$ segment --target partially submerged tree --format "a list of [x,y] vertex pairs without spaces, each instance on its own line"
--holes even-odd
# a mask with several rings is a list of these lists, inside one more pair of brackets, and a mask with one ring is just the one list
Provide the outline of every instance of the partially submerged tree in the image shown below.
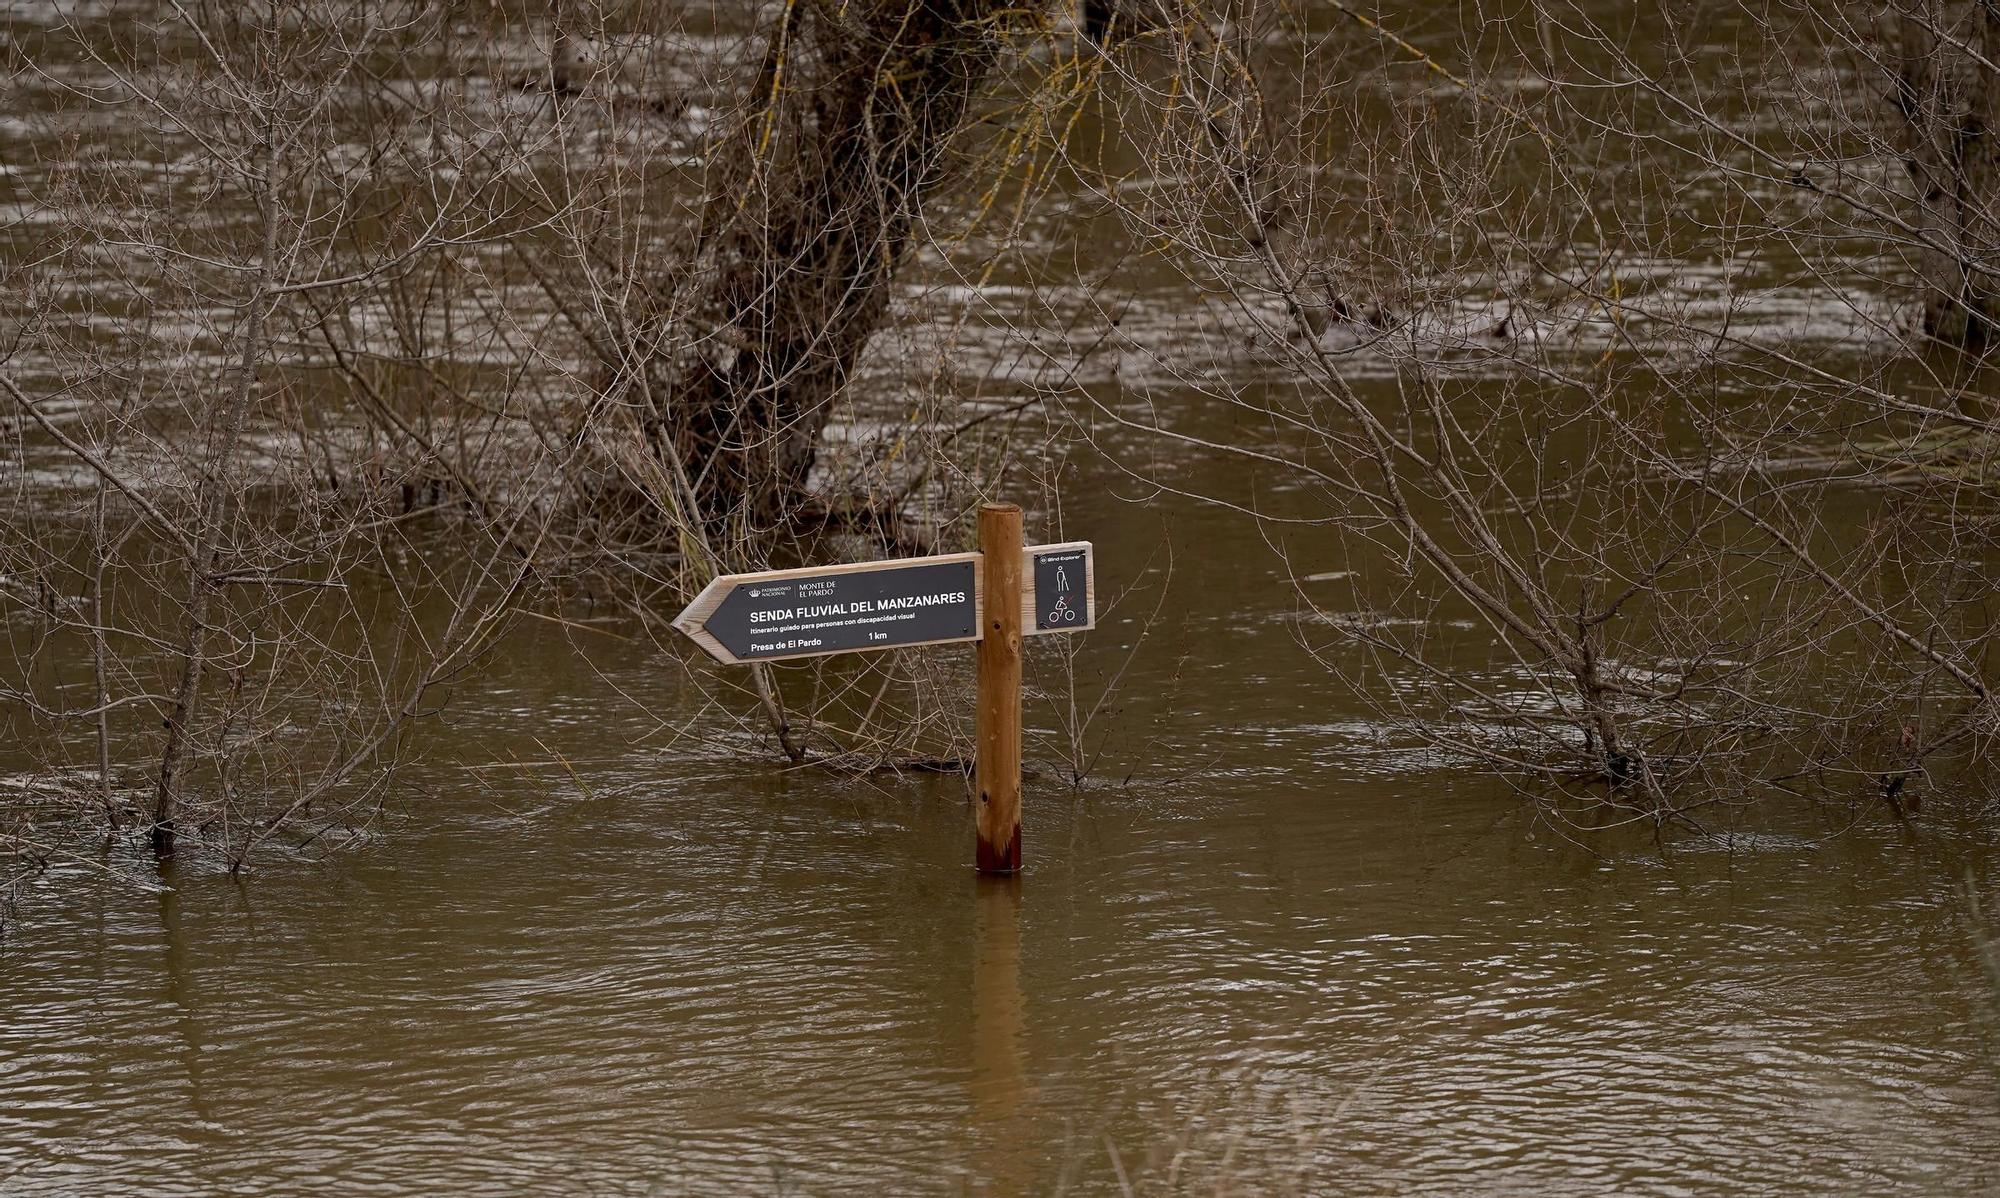
[[2000,312],[2000,124],[2000,11],[1982,0],[1919,0],[1887,6],[1880,31],[1871,39],[1855,39],[1864,56],[1877,60],[1890,81],[1889,94],[1903,127],[1902,147],[1914,204],[1909,205],[1914,266],[1922,287],[1922,328],[1928,335],[1979,354],[1992,346]]
[[[783,0],[700,29],[660,5],[564,0],[497,37],[451,6],[279,0],[256,6],[184,7],[121,33],[61,24],[25,54],[90,66],[15,76],[46,131],[7,262],[25,306],[5,366],[22,470],[1,540],[16,666],[4,699],[44,777],[87,777],[93,807],[125,820],[140,760],[157,846],[205,825],[236,854],[314,810],[313,832],[362,812],[388,748],[533,588],[613,590],[652,628],[712,572],[785,554],[925,546],[1002,473],[1016,434],[1057,407],[1085,434],[1121,429],[1237,465],[1227,494],[1297,569],[1305,639],[1335,673],[1428,743],[1554,790],[1589,789],[1658,819],[1761,788],[1864,786],[1893,800],[1936,761],[1985,762],[1991,740],[1992,387],[1979,356],[1991,324],[1994,18],[1988,5],[1925,0],[1887,9],[1631,10],[1541,0],[1510,10],[1166,3],[1085,4],[1073,38],[1059,8],[972,0]],[[749,674],[745,694],[793,760],[894,761],[928,728],[950,728],[936,663],[897,654],[852,667]],[[128,155],[97,153],[67,119],[134,112]],[[1053,271],[1025,260],[1068,237],[1092,243]],[[1161,295],[1127,278],[1177,269]],[[88,661],[87,702],[60,675]]]
[[[1337,2],[1307,19],[1280,6],[1238,5],[1225,23],[1195,6],[1112,50],[1105,89],[1152,182],[1134,197],[1129,168],[1067,153],[1066,162],[1152,253],[1173,255],[1215,335],[1175,353],[1108,329],[1168,379],[1137,399],[1084,387],[1073,393],[1077,419],[1236,459],[1269,495],[1248,511],[1292,563],[1300,588],[1308,640],[1330,668],[1425,742],[1557,793],[1583,785],[1659,820],[1770,788],[1897,795],[1936,762],[1984,763],[1997,722],[1990,685],[1991,623],[1976,588],[1994,560],[1993,433],[1976,365],[1929,358],[1899,314],[1935,338],[1983,348],[1992,242],[1990,5],[1909,8],[1916,40],[1894,46],[1838,8],[1714,17],[1664,9],[1606,13],[1552,0],[1506,15],[1376,12]],[[1720,68],[1710,37],[1735,47]]]
[[816,520],[832,505],[854,515],[847,498],[817,495],[810,485],[825,430],[862,353],[885,319],[898,271],[920,236],[925,200],[954,178],[953,149],[1009,39],[1037,25],[1035,6],[991,0],[788,0],[769,35],[763,62],[748,92],[754,99],[717,140],[687,255],[669,266],[671,283],[647,329],[646,359],[637,372],[650,442],[684,492],[678,497],[705,528],[728,537],[757,537],[806,515]]
[[[103,29],[63,20],[34,49],[46,65],[74,60],[90,69],[34,75],[40,121],[120,122],[130,133],[121,157],[57,135],[27,188],[28,227],[60,231],[12,255],[9,293],[18,295],[0,380],[26,470],[15,477],[0,569],[42,598],[10,618],[9,722],[38,752],[38,788],[68,794],[77,756],[92,763],[88,792],[112,824],[131,817],[163,857],[190,834],[233,864],[307,815],[305,838],[372,819],[404,733],[432,706],[434,689],[474,664],[533,579],[561,454],[515,440],[506,485],[455,485],[500,465],[478,432],[516,420],[524,389],[493,388],[443,436],[407,394],[383,394],[379,381],[476,345],[447,332],[462,295],[438,270],[528,233],[528,223],[490,200],[494,180],[525,163],[488,154],[461,92],[357,88],[392,57],[407,65],[440,28],[424,5],[274,0],[208,9],[170,4],[158,22]],[[89,698],[80,702],[62,680],[77,659],[89,662]],[[399,353],[389,329],[416,336]]]
[[[442,682],[472,665],[527,596],[610,583],[651,619],[726,562],[757,562],[798,533],[852,528],[877,541],[924,542],[897,527],[961,416],[923,405],[886,456],[848,439],[851,460],[824,476],[821,445],[865,349],[893,309],[896,271],[927,238],[925,206],[957,177],[956,151],[1006,50],[1044,20],[1038,10],[976,0],[838,5],[801,0],[755,14],[759,24],[687,32],[678,13],[616,0],[555,5],[499,39],[459,7],[356,0],[279,0],[219,6],[170,3],[155,16],[97,26],[64,17],[26,33],[16,104],[42,132],[17,178],[24,209],[4,268],[25,305],[8,331],[4,381],[20,455],[0,562],[10,587],[13,664],[3,695],[34,793],[92,799],[106,819],[145,828],[162,855],[190,836],[237,861],[269,836],[363,823],[375,811],[398,744]],[[891,712],[886,685],[919,686],[927,671],[914,662],[869,681],[868,720]],[[762,708],[795,759],[805,753],[769,675],[756,673]],[[92,699],[79,703],[60,680],[74,660],[90,661]],[[892,457],[896,468],[856,494],[839,482]],[[105,119],[125,122],[126,153],[100,153]],[[614,521],[606,495],[642,497]]]

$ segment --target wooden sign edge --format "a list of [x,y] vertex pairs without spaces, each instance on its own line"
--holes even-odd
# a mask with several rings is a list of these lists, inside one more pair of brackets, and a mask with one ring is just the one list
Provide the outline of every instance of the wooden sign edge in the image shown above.
[[[1095,560],[1093,543],[1085,540],[1027,546],[1024,550],[1027,577],[1022,600],[1023,609],[1022,632],[1024,636],[1068,634],[1092,630],[1096,625],[1094,564]],[[1084,550],[1086,568],[1085,591],[1085,621],[1073,627],[1042,629],[1038,625],[1034,584],[1034,561],[1037,556],[1049,553],[1077,549]]]
[[[720,663],[732,665],[791,660],[810,657],[978,641],[983,623],[984,603],[982,571],[977,567],[983,556],[976,551],[814,567],[809,567],[716,576],[670,623]],[[973,563],[974,632],[970,635],[874,647],[823,649],[740,659],[705,629],[705,623],[736,586],[754,582],[780,582],[798,578],[813,578],[921,566],[962,563]]]

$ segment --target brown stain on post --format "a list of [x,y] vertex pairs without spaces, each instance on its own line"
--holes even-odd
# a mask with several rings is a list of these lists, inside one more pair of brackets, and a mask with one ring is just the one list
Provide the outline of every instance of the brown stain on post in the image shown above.
[[[983,835],[979,841],[977,866],[980,872],[992,874],[1012,874],[1020,871],[1022,858],[1021,831],[1018,821],[1012,829],[1012,834],[1004,849],[997,850]],[[985,798],[982,794],[982,804]]]
[[979,801],[977,812],[977,867],[983,873],[1012,874],[1021,869],[1020,787],[1021,779],[1021,663],[1023,564],[1022,510],[1014,504],[985,504],[979,513],[984,629],[977,651],[978,678],[976,779]]

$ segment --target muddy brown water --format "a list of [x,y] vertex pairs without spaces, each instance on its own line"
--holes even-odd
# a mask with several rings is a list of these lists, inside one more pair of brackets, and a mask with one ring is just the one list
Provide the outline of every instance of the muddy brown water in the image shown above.
[[[1133,439],[1108,463],[1079,456],[1064,481],[1061,517],[1030,511],[1039,539],[1093,539],[1110,608],[1075,650],[1086,692],[1120,670],[1162,588],[1167,600],[1087,740],[1104,754],[1080,785],[1062,777],[1062,664],[1046,643],[1032,657],[1025,875],[1012,883],[976,879],[965,786],[954,776],[855,779],[781,769],[670,660],[609,638],[530,625],[429,724],[383,828],[339,852],[272,853],[239,879],[196,857],[167,873],[114,853],[110,875],[62,865],[29,890],[0,937],[0,1195],[981,1193],[1288,1192],[1346,1194],[1984,1194],[2000,1189],[2000,1087],[1994,992],[1981,977],[1972,901],[2000,902],[1994,835],[1942,795],[1909,827],[1866,805],[1721,807],[1701,835],[1558,822],[1508,788],[1410,748],[1301,649],[1300,598],[1262,539],[1236,515],[1149,488],[1129,471],[1165,464],[1185,490],[1286,502],[1277,480]],[[1367,578],[1326,581],[1326,606],[1367,608]],[[1329,576],[1356,566],[1304,548],[1295,563]],[[1131,320],[1171,321],[1171,298]],[[1476,657],[1485,634],[1451,629]]]
[[[10,1194],[1112,1192],[1165,1179],[1320,1193],[1982,1194],[1999,1182],[2000,1098],[1962,892],[1999,881],[1988,834],[1939,815],[1910,832],[1864,812],[1753,808],[1707,837],[1561,832],[1504,789],[1381,747],[1382,732],[1298,653],[1283,580],[1212,511],[1170,516],[1208,555],[1134,668],[1109,756],[1120,772],[1072,788],[1046,773],[1027,788],[1027,874],[1012,885],[976,879],[963,783],[948,776],[854,782],[664,739],[630,699],[693,718],[678,670],[606,647],[585,660],[559,637],[522,638],[431,737],[394,827],[338,855],[273,859],[241,880],[190,866],[151,893],[69,872],[47,882],[0,942],[0,1191]],[[1133,546],[1160,534],[1161,514],[1108,495],[1069,514],[1098,537],[1107,586],[1129,584]],[[1084,647],[1083,669],[1118,659],[1135,625],[1115,611]],[[1036,741],[1046,766],[1052,720],[1038,707]],[[578,776],[533,764],[562,753]]]

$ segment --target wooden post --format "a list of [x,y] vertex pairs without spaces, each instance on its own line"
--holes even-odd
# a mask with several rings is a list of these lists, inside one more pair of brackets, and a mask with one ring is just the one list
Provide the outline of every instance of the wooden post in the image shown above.
[[979,511],[980,549],[983,555],[981,583],[984,627],[977,651],[977,867],[981,873],[1012,874],[1021,869],[1021,832],[1020,828],[1023,539],[1021,508],[1012,504],[984,504]]

